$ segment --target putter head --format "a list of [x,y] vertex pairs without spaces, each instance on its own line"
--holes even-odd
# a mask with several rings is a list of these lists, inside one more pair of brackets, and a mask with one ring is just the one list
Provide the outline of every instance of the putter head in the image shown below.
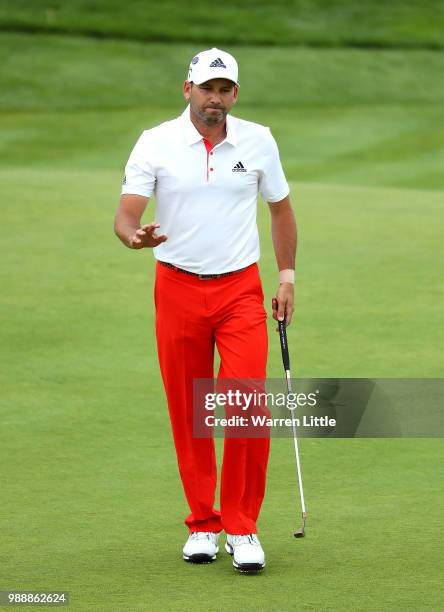
[[295,538],[300,538],[305,537],[305,526],[307,515],[306,511],[305,513],[304,511],[302,514],[302,525],[300,529],[294,532],[294,534],[293,534]]

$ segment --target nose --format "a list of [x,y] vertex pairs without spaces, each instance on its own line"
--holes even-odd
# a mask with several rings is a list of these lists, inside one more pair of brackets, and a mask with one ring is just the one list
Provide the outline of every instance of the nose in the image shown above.
[[219,93],[214,91],[211,91],[209,99],[209,103],[216,106],[221,106],[221,101],[222,103],[221,97]]

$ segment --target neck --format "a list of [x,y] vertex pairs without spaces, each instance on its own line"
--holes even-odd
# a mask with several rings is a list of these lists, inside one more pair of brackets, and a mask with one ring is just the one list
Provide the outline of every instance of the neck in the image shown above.
[[193,124],[201,135],[213,145],[218,143],[225,139],[226,135],[226,120],[223,123],[212,126],[209,126],[202,122],[191,110],[190,114],[190,118]]

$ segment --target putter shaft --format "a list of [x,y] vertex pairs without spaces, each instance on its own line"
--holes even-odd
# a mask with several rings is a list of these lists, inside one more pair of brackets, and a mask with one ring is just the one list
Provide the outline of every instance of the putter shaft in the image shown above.
[[[307,515],[304,496],[302,480],[301,464],[299,454],[297,430],[294,420],[292,418],[292,425],[296,462],[300,497],[302,513],[302,525],[300,529],[294,533],[294,537],[303,537],[305,534],[305,526]],[[290,362],[286,330],[286,325],[284,321],[279,321],[279,333],[281,346],[282,358],[285,371],[287,388],[288,393],[293,393],[292,389],[290,367]]]

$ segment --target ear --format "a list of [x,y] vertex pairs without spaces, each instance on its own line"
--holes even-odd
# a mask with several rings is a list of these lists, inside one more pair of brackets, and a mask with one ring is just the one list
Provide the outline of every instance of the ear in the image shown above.
[[233,93],[234,97],[234,101],[233,104],[235,104],[237,100],[238,97],[239,87],[240,86],[236,85],[235,84]]
[[189,81],[184,81],[183,91],[185,99],[188,100],[190,99],[191,95],[192,83],[188,82]]

